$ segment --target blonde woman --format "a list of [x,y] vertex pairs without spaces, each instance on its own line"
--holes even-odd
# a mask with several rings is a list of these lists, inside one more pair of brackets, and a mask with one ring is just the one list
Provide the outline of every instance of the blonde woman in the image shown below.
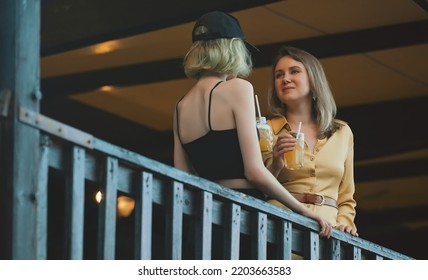
[[[268,96],[268,105],[270,113],[273,117],[268,121],[274,131],[276,142],[271,153],[265,153],[263,156],[266,166],[282,185],[287,190],[308,209],[321,216],[338,229],[358,237],[354,219],[356,214],[354,197],[355,188],[353,171],[354,151],[353,135],[351,129],[345,122],[335,119],[336,111],[336,105],[322,66],[314,56],[305,51],[291,47],[281,48],[272,68],[272,75],[271,86]],[[283,155],[294,148],[296,140],[289,132],[298,130],[298,124],[302,122],[301,130],[305,135],[304,156],[304,165],[301,169],[287,170]],[[284,203],[271,196],[269,202],[284,208]]]

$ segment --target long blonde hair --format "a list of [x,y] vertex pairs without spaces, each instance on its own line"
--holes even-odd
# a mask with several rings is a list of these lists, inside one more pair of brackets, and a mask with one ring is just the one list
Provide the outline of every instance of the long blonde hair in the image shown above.
[[280,49],[278,55],[274,61],[272,68],[272,76],[268,93],[268,105],[269,113],[273,116],[285,116],[287,108],[278,97],[275,88],[275,69],[280,59],[285,56],[289,56],[293,59],[302,63],[305,67],[308,74],[311,94],[313,99],[312,106],[312,117],[319,126],[320,130],[319,137],[322,138],[330,136],[342,125],[335,121],[337,109],[336,104],[323,68],[319,60],[309,53],[293,47],[285,46]]

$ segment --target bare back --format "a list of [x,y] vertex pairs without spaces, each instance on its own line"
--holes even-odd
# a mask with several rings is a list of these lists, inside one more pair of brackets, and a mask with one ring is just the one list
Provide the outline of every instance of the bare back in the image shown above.
[[[236,128],[232,108],[228,99],[228,95],[230,95],[229,88],[226,80],[217,85],[221,80],[217,79],[211,79],[209,80],[199,81],[188,93],[181,101],[178,106],[179,115],[178,116],[179,132],[182,143],[188,143],[202,137],[210,131],[210,123],[212,130],[224,130]],[[209,99],[211,90],[213,90],[211,104]]]
[[[210,78],[199,80],[184,98],[178,104],[178,113],[176,117],[177,125],[179,132],[175,133],[180,139],[182,144],[186,144],[199,139],[204,136],[210,131],[220,131],[236,129],[240,135],[244,134],[245,137],[239,137],[239,144],[242,150],[243,146],[241,142],[245,142],[252,138],[256,135],[255,123],[254,104],[242,101],[243,95],[247,95],[246,99],[253,100],[252,86],[247,88],[245,86],[251,85],[248,82],[240,79],[235,79],[224,81],[217,85],[220,79]],[[218,181],[219,183],[234,188],[253,188],[243,176],[243,179],[230,179]],[[237,126],[239,119],[244,120],[242,128]],[[247,116],[241,116],[242,112],[246,112]],[[210,101],[210,91],[213,90]],[[252,128],[248,133],[248,127]],[[247,136],[250,132],[252,136]]]

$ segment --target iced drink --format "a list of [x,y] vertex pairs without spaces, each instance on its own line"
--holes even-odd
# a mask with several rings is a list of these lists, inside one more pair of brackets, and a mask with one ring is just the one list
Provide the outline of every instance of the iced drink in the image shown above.
[[[286,168],[292,170],[299,169],[303,167],[304,163],[304,133],[300,132],[297,139],[296,145],[295,145],[293,150],[288,152],[284,153],[284,159]],[[296,132],[291,132],[290,134],[294,137],[296,138]]]
[[260,150],[263,152],[272,152],[273,140],[273,133],[271,127],[267,124],[265,116],[260,119],[261,120],[257,119],[257,126],[259,133],[260,138],[259,140]]

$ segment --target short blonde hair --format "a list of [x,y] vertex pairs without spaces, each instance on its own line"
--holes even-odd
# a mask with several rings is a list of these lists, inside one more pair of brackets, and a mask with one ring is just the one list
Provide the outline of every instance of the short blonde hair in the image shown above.
[[228,39],[224,38],[205,41],[195,41],[185,56],[183,62],[184,71],[187,77],[198,79],[203,71],[212,71],[230,76],[245,78],[251,73],[252,67],[252,63],[251,56],[243,40],[236,38]]

